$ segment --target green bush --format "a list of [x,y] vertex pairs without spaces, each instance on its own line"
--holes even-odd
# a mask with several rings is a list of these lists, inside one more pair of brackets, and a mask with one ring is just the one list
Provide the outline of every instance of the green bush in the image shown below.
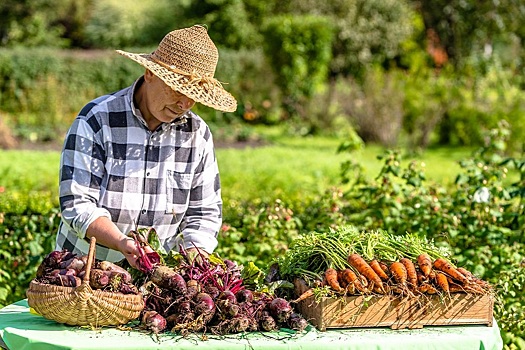
[[455,82],[454,86],[449,89],[449,104],[444,121],[440,125],[440,143],[452,145],[482,145],[486,131],[496,127],[500,120],[505,119],[511,124],[513,133],[508,141],[509,148],[518,151],[522,151],[525,128],[525,93],[521,87],[523,83],[523,78],[512,70],[500,66],[497,62],[493,62],[485,71],[475,70],[469,74],[460,75],[459,71],[448,79]]
[[82,52],[45,49],[0,49],[0,109],[7,117],[9,123],[22,138],[28,138],[33,141],[60,140],[79,110],[88,102],[99,95],[112,92],[131,84],[144,71],[139,65],[111,51],[86,53]]
[[[98,96],[116,91],[129,85],[144,72],[144,68],[134,62],[119,55],[112,50],[102,51],[68,51],[49,49],[0,49],[0,111],[19,138],[35,141],[49,141],[62,140],[65,132],[80,109],[92,99]],[[212,124],[225,126],[240,121],[272,123],[278,118],[280,101],[273,84],[272,72],[263,55],[262,50],[249,50],[234,51],[220,48],[220,58],[216,76],[239,101],[239,108],[235,114],[226,114],[201,105],[195,106],[195,111]],[[131,52],[151,52],[153,48],[131,48]],[[268,77],[264,81],[260,81],[259,76]]]
[[46,254],[54,250],[55,244],[55,237],[60,219],[56,202],[49,193],[37,193],[31,194],[14,193],[10,194],[0,194],[0,308],[19,300],[25,298],[25,292],[30,282],[35,276],[37,268]]
[[284,15],[271,18],[266,21],[262,30],[264,38],[264,49],[269,62],[275,73],[277,86],[282,90],[284,106],[292,116],[306,116],[305,110],[301,113],[301,105],[310,99],[316,90],[326,81],[330,62],[332,57],[331,48],[334,35],[333,27],[328,17],[307,15],[303,16],[296,16]]

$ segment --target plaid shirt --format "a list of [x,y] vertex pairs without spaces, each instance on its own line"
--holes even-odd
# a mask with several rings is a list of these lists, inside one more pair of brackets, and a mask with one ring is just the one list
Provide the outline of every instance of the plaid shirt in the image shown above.
[[[206,123],[198,116],[189,110],[184,117],[170,123],[164,123],[155,131],[150,131],[139,110],[134,107],[133,96],[136,87],[144,81],[142,76],[132,86],[111,94],[99,97],[86,105],[74,121],[66,136],[60,162],[60,202],[62,217],[56,242],[56,250],[66,249],[74,253],[86,255],[90,244],[85,236],[88,226],[99,217],[109,217],[124,234],[141,227],[154,227],[164,248],[168,251],[180,247],[189,248],[197,246],[211,253],[217,246],[217,236],[222,220],[222,203],[218,167],[214,151],[212,136]],[[120,252],[98,245],[96,251],[97,259],[116,261],[125,258]]]

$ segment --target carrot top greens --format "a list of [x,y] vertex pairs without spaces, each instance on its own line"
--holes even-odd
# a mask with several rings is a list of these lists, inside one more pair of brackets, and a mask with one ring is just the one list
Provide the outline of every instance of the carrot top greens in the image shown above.
[[425,253],[434,259],[450,256],[448,252],[436,246],[425,237],[409,233],[399,236],[395,236],[383,230],[371,231],[362,231],[351,225],[346,225],[335,229],[331,228],[324,232],[313,231],[300,237],[292,242],[287,252],[282,256],[276,259],[282,277],[291,280],[297,277],[305,279],[306,281],[321,280],[323,275],[327,268],[333,268],[337,270],[343,270],[350,267],[347,259],[350,254],[356,253],[368,260],[376,259],[392,261],[405,257],[415,260],[420,254]]

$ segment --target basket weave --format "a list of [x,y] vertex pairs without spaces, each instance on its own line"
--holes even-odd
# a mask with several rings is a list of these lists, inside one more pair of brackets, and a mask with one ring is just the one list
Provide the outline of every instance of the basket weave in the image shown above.
[[144,302],[141,294],[125,294],[92,289],[89,282],[91,268],[94,260],[95,244],[95,238],[91,238],[85,274],[79,287],[67,287],[45,284],[32,280],[26,293],[29,306],[44,317],[65,324],[79,326],[115,326],[125,324],[139,316],[144,307]]

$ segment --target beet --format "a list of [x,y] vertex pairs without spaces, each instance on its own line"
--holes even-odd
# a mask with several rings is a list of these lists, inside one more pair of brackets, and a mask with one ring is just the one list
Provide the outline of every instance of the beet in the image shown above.
[[238,315],[241,308],[236,304],[232,303],[227,299],[221,299],[216,301],[216,307],[222,318],[230,318],[234,317]]
[[66,275],[77,276],[77,271],[73,269],[63,269],[59,271],[61,275]]
[[162,288],[168,288],[169,284],[169,281],[172,275],[176,273],[173,269],[167,266],[163,265],[159,265],[154,268],[150,273],[150,279],[153,283]]
[[117,273],[121,275],[124,282],[129,283],[132,281],[132,277],[130,273],[125,269],[115,264],[108,261],[100,261],[97,267],[102,270],[105,271],[110,271],[114,273]]
[[198,315],[203,314],[214,313],[215,309],[215,304],[211,296],[206,293],[205,293],[200,292],[194,299],[195,303],[196,303],[195,307],[195,311]]
[[82,281],[78,277],[70,275],[59,275],[61,274],[54,276],[48,276],[46,279],[49,284],[66,287],[76,287],[80,285]]
[[192,299],[201,291],[201,287],[198,281],[196,280],[191,279],[187,282],[186,286],[187,286],[186,296],[188,299]]
[[82,259],[75,256],[76,257],[69,258],[71,259],[61,261],[58,265],[60,269],[73,269],[78,273],[84,269],[85,265],[84,261]]
[[274,318],[268,314],[264,314],[259,321],[260,327],[263,331],[272,331],[278,329],[277,324]]
[[292,309],[291,305],[285,299],[281,298],[276,298],[271,301],[271,302],[269,306],[271,315],[275,318],[278,323],[286,323],[289,317],[293,310]]
[[119,286],[118,292],[119,292],[123,294],[132,294],[136,295],[139,294],[137,287],[132,284],[128,284],[122,283]]
[[141,322],[143,326],[157,334],[165,330],[167,326],[167,322],[165,318],[155,311],[149,310],[144,312],[142,318]]
[[90,286],[95,289],[102,289],[106,287],[109,283],[110,280],[109,275],[106,271],[103,271],[99,269],[92,269],[90,273]]
[[177,294],[184,295],[187,293],[187,286],[186,282],[183,277],[179,274],[175,273],[170,276],[168,283],[168,288]]
[[213,299],[215,299],[219,296],[220,292],[220,290],[216,287],[212,285],[205,285],[204,288],[205,292],[210,295]]
[[232,333],[240,333],[246,331],[250,325],[250,321],[247,317],[243,316],[239,316],[231,319],[231,325],[229,331]]
[[222,291],[218,296],[217,299],[222,300],[227,300],[231,303],[236,304],[237,302],[236,296],[231,291],[227,290],[226,291]]
[[247,289],[243,289],[236,293],[236,297],[238,302],[252,302],[253,300],[253,292]]
[[302,331],[308,326],[308,322],[300,314],[296,313],[292,312],[294,313],[291,313],[287,323],[289,328],[298,331]]

